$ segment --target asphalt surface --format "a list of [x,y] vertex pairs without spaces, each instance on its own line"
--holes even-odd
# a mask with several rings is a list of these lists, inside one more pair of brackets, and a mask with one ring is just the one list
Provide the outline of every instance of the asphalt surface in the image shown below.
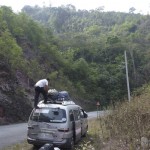
[[88,112],[88,119],[96,118],[101,117],[108,114],[108,111],[94,111],[92,112]]
[[8,125],[0,126],[0,150],[1,150],[5,147],[9,146],[13,144],[19,143],[25,140],[26,139],[27,131],[27,123],[19,123],[21,124]]
[[[2,150],[4,148],[13,144],[16,144],[21,142],[25,140],[26,140],[27,136],[27,123],[22,123],[18,124],[8,125],[0,126],[0,150]],[[95,117],[104,116],[105,114],[105,112],[103,111],[95,111],[93,112],[88,112],[88,119],[97,118]]]

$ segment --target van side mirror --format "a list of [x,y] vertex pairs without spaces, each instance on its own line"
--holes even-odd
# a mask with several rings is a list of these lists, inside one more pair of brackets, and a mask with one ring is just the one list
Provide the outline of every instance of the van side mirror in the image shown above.
[[84,112],[84,118],[87,118],[88,116],[88,114]]

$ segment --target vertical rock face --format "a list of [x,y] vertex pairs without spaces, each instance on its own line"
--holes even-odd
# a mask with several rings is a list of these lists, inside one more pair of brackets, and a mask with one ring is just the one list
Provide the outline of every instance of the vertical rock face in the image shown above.
[[19,81],[16,76],[17,75],[13,75],[9,68],[4,63],[0,62],[0,124],[4,124],[22,122],[27,120],[31,111],[32,108],[31,103],[31,96],[30,96],[32,93],[29,87],[28,87],[24,84],[23,83],[24,79],[23,79]]

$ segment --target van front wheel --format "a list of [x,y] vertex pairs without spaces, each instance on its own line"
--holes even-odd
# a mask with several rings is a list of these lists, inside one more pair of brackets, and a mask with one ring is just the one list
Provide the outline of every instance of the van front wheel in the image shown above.
[[74,147],[74,138],[73,137],[69,139],[68,146],[67,150],[72,150]]

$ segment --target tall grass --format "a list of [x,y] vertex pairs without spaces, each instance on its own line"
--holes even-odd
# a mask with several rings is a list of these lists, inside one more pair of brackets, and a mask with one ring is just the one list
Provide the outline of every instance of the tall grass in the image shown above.
[[[150,87],[147,87],[141,95],[139,95],[139,90],[138,93],[138,97],[137,95],[133,98],[132,98],[130,102],[127,101],[123,103],[119,104],[117,104],[111,114],[106,116],[107,117],[100,118],[96,120],[91,125],[89,129],[89,135],[94,138],[94,146],[95,150],[142,150],[140,149],[148,150],[150,149],[148,141],[150,140]],[[142,141],[143,142],[145,142],[143,147]],[[141,140],[144,139],[144,141]]]

